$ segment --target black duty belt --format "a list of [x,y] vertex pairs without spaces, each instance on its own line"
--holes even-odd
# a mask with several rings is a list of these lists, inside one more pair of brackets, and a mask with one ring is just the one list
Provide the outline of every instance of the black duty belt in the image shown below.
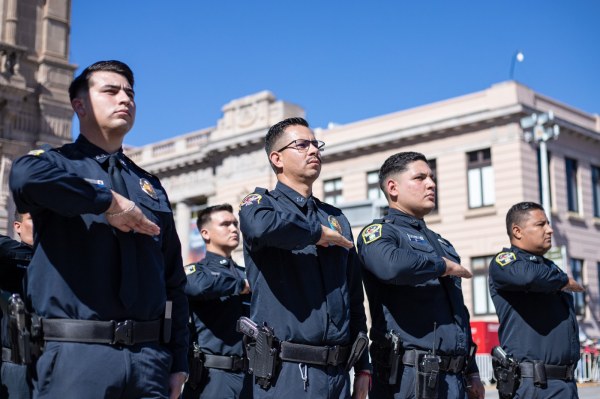
[[292,343],[285,341],[280,343],[280,352],[279,357],[284,361],[312,364],[324,366],[330,365],[335,366],[346,364],[350,354],[351,346],[316,346]]
[[101,321],[66,319],[43,319],[42,322],[44,340],[49,341],[56,341],[90,343],[96,343],[116,345],[132,345],[140,343],[153,342],[157,342],[160,340],[161,320],[147,321],[138,321],[128,320],[119,322],[115,321]]
[[204,361],[203,366],[209,368],[214,368],[218,369],[234,371],[234,372],[243,371],[247,370],[248,366],[248,361],[246,358],[237,356],[229,356],[215,355],[203,353]]
[[[464,369],[466,362],[467,356],[455,356],[439,355],[440,359],[439,370],[446,373],[456,374],[461,373]],[[407,350],[403,355],[402,360],[402,364],[414,367],[417,361],[418,356],[429,352],[414,350]]]
[[[552,365],[544,364],[545,373],[547,379],[556,379],[569,381],[574,379],[574,374],[576,365]],[[534,364],[530,362],[521,362],[520,365],[520,373],[522,378],[534,378]]]

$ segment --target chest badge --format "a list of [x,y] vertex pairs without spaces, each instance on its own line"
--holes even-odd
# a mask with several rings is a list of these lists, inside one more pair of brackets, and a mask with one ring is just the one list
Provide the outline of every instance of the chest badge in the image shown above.
[[329,227],[336,231],[340,234],[343,234],[343,231],[341,226],[339,222],[333,215],[329,215],[328,218]]
[[158,197],[154,188],[150,182],[146,179],[142,177],[139,181],[140,186],[143,191],[152,198],[156,200],[158,199]]

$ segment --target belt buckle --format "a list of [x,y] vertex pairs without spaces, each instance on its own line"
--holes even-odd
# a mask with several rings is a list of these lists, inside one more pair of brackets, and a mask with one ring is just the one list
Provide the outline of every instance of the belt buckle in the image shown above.
[[113,340],[110,344],[117,344],[132,345],[134,344],[133,335],[133,326],[134,322],[131,320],[127,320],[122,322],[116,322],[114,330],[114,336]]
[[340,349],[338,345],[336,345],[332,347],[328,347],[327,358],[327,364],[330,365],[337,366],[339,358],[340,352],[339,348]]

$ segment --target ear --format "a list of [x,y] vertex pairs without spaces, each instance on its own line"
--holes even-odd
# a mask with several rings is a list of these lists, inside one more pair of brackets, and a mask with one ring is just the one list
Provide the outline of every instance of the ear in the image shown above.
[[269,158],[272,164],[276,167],[281,169],[283,167],[283,163],[281,155],[282,154],[276,151],[274,151],[270,153]]
[[21,226],[21,222],[17,221],[14,221],[13,224],[14,229],[17,234],[20,234]]
[[205,242],[206,243],[210,241],[210,235],[207,229],[203,228],[204,229],[201,229],[200,233],[202,237]]
[[394,179],[388,178],[385,183],[386,190],[389,196],[392,197],[397,197],[399,194],[399,189],[398,184]]
[[77,113],[78,117],[82,117],[85,116],[86,112],[84,103],[82,99],[80,98],[74,98],[71,103],[73,110]]
[[515,224],[513,224],[512,227],[512,233],[514,238],[518,240],[520,240],[522,237],[523,236],[521,227]]

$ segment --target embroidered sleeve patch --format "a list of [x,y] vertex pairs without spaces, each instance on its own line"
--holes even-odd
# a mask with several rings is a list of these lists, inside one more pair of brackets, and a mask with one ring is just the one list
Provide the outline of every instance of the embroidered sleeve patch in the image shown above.
[[503,267],[507,265],[516,260],[516,257],[514,253],[510,252],[502,252],[497,255],[495,259],[496,263]]
[[189,275],[195,272],[196,271],[196,267],[195,264],[192,264],[184,266],[185,274],[188,275]]
[[244,198],[240,204],[240,207],[245,206],[247,206],[255,204],[259,204],[262,198],[261,194],[253,193],[248,195]]
[[28,152],[28,155],[38,156],[44,153],[45,151],[42,149],[35,149]]
[[380,238],[381,238],[382,232],[382,225],[380,224],[372,224],[364,229],[361,234],[364,244],[368,244],[375,241]]

